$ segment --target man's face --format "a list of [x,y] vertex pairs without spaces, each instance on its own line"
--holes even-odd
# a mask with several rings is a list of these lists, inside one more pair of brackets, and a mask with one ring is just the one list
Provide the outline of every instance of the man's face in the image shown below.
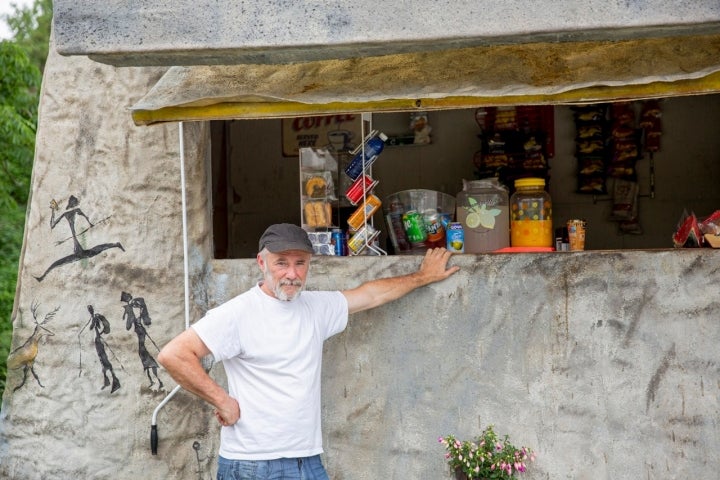
[[264,281],[261,287],[266,293],[280,300],[290,301],[296,298],[303,289],[309,270],[311,254],[300,249],[277,253],[265,252],[258,254],[257,259],[260,268],[264,275]]

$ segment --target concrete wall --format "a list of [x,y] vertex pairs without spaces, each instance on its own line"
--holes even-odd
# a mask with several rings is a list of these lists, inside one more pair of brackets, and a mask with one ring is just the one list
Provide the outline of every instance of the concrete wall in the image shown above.
[[121,66],[262,63],[276,63],[387,54],[469,46],[545,41],[614,40],[652,36],[716,33],[720,25],[720,9],[714,0],[705,0],[683,3],[665,0],[647,0],[640,2],[589,0],[582,2],[536,2],[524,0],[429,0],[407,3],[376,0],[325,2],[312,1],[294,2],[279,0],[222,4],[209,0],[167,0],[140,5],[130,0],[115,1],[111,10],[91,0],[55,0],[54,7],[58,51],[68,55],[88,55],[99,61]]
[[[708,280],[717,274],[714,250],[684,250],[518,255],[462,255],[452,261],[463,269],[448,281],[419,290],[390,305],[353,316],[346,331],[328,341],[325,353],[323,403],[325,458],[331,479],[450,479],[437,437],[450,433],[469,439],[489,423],[518,443],[535,448],[540,453],[528,479],[675,479],[715,477],[718,459],[718,366],[715,347],[719,332],[714,318],[714,287]],[[419,264],[419,257],[388,257],[320,258],[314,263],[310,289],[349,288],[366,279],[408,272]],[[212,264],[220,292],[209,292],[213,304],[248,286],[255,266],[245,261],[223,261]]]
[[[450,478],[437,437],[449,433],[468,438],[490,422],[517,442],[537,449],[539,457],[527,479],[713,478],[718,461],[718,377],[715,284],[717,252],[710,250],[519,255],[463,255],[453,259],[463,270],[448,281],[421,289],[390,305],[352,317],[347,330],[327,342],[324,365],[323,414],[327,465],[333,479]],[[207,479],[213,476],[219,432],[208,407],[183,391],[158,414],[159,455],[150,454],[150,421],[155,407],[175,385],[164,371],[144,370],[161,345],[184,329],[182,218],[177,124],[135,128],[126,110],[159,76],[163,69],[105,67],[81,57],[63,58],[51,52],[43,85],[36,157],[14,318],[13,347],[18,349],[41,332],[36,353],[22,357],[14,350],[0,417],[0,478],[154,478]],[[185,124],[184,137],[188,200],[190,318],[244,290],[259,278],[253,260],[212,260],[209,203],[209,127],[205,124]],[[418,266],[420,257],[316,258],[309,288],[349,288],[366,279],[410,272]],[[128,324],[128,315],[141,316],[140,306],[121,300],[142,297],[153,322]],[[103,387],[102,351],[119,382],[119,388]],[[94,333],[88,305],[108,320],[109,332]],[[72,194],[89,221],[67,206]],[[51,229],[52,199],[62,221]],[[215,366],[211,373],[223,382],[222,368]]]

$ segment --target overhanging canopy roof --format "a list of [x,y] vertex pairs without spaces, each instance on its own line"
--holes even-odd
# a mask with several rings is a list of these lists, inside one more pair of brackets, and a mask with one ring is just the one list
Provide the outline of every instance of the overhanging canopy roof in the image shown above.
[[131,108],[134,121],[140,125],[166,121],[270,118],[341,113],[430,110],[511,104],[546,104],[581,103],[710,93],[720,91],[720,34],[638,39],[619,41],[569,42],[485,46],[382,56],[283,64],[172,67],[144,98]]

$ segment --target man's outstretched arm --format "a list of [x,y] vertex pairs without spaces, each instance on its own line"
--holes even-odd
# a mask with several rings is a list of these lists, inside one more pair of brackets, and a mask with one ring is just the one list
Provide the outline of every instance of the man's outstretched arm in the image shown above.
[[452,254],[443,248],[434,248],[427,251],[420,267],[417,271],[406,275],[369,281],[353,289],[342,291],[348,301],[349,313],[353,313],[376,307],[397,299],[418,288],[447,278],[459,270],[459,266],[446,267]]
[[237,400],[233,398],[211,378],[202,366],[201,359],[211,352],[193,329],[189,328],[169,342],[161,351],[158,356],[158,361],[181,387],[201,398],[215,407],[215,415],[222,426],[234,425],[240,418],[240,408]]

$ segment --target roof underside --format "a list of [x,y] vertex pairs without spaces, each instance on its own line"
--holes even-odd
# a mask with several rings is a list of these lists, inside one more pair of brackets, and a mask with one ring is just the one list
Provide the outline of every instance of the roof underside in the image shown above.
[[536,43],[474,47],[358,58],[279,64],[266,64],[172,67],[147,95],[131,108],[136,124],[149,124],[162,121],[283,117],[330,113],[429,110],[513,104],[549,104],[582,103],[711,93],[720,91],[720,34],[636,39],[620,41],[597,41],[562,43]]
[[669,0],[560,2],[549,0],[416,0],[411,4],[381,0],[301,0],[244,0],[236,3],[211,0],[160,0],[139,4],[136,0],[54,0],[53,43],[60,55],[80,55],[117,66],[167,66],[168,74],[131,110],[136,124],[178,120],[277,117],[331,113],[424,110],[515,104],[547,104],[592,102],[718,92],[720,60],[720,3],[716,0],[675,1]]

